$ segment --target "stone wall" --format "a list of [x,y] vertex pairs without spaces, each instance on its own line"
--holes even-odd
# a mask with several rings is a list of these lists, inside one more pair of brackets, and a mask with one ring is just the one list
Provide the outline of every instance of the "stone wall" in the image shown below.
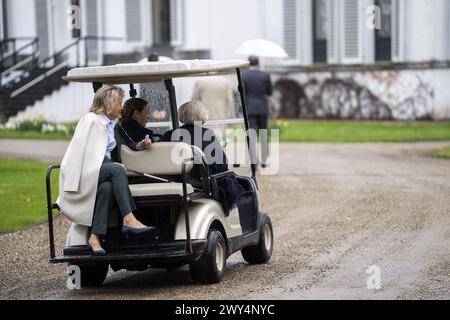
[[450,119],[450,91],[445,88],[443,81],[450,85],[450,70],[388,70],[390,71],[315,72],[293,73],[284,76],[276,75],[272,76],[274,87],[274,94],[271,99],[271,117],[276,118],[331,119],[397,120],[417,120]]

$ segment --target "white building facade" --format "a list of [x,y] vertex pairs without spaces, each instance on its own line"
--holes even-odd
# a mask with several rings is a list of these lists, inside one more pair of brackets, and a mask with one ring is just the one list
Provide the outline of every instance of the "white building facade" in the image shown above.
[[[263,38],[277,43],[284,47],[290,58],[284,61],[274,61],[266,67],[272,72],[276,91],[273,100],[272,116],[277,117],[392,119],[450,119],[450,95],[444,86],[450,82],[450,2],[446,0],[208,0],[0,0],[0,35],[2,39],[15,39],[16,49],[27,44],[34,37],[39,38],[39,50],[35,53],[42,60],[70,46],[48,64],[56,63],[62,59],[67,59],[67,67],[137,61],[152,51],[178,59],[189,58],[205,58],[220,59],[235,58],[234,51],[240,43],[250,39]],[[91,86],[72,84],[55,91],[38,101],[32,103],[25,109],[52,114],[53,120],[64,121],[73,120],[88,111],[86,104],[92,97]],[[14,50],[11,42],[3,46],[3,55],[7,56]],[[66,110],[63,114],[56,108],[60,101],[66,101]],[[21,51],[21,56],[31,54],[34,49],[30,46]],[[71,47],[81,37],[90,37]]]

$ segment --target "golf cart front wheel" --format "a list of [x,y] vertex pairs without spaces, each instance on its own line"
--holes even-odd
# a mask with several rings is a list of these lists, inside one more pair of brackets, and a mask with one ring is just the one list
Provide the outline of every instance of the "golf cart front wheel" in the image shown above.
[[217,283],[221,281],[225,272],[226,264],[226,244],[221,232],[215,229],[210,229],[207,240],[207,245],[202,257],[198,260],[191,263],[190,268],[191,276],[193,281],[205,284],[210,284]]
[[251,264],[260,264],[265,263],[270,260],[273,250],[273,230],[271,221],[269,217],[265,213],[262,217],[261,221],[259,237],[259,243],[254,246],[247,247],[241,250],[242,255],[245,261]]

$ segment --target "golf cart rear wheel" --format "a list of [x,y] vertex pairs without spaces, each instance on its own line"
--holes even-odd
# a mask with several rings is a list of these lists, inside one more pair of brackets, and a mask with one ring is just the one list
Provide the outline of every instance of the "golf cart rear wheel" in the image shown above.
[[106,278],[109,269],[109,265],[107,263],[106,265],[84,266],[79,266],[81,274],[81,287],[96,287],[101,286]]
[[273,230],[270,218],[265,214],[262,217],[261,222],[259,238],[259,242],[257,245],[244,248],[241,251],[244,260],[250,264],[260,264],[265,263],[270,260],[273,250]]
[[190,264],[190,268],[191,276],[193,281],[205,284],[210,284],[217,283],[221,281],[225,272],[226,264],[226,244],[221,232],[215,229],[210,229],[209,234],[208,232],[207,246],[202,256],[199,260],[195,261]]

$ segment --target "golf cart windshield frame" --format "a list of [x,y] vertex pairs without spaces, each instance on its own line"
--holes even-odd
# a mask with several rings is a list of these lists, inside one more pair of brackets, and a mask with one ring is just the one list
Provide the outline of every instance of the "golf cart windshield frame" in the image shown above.
[[[178,110],[176,98],[176,91],[172,78],[163,78],[169,97],[170,109],[173,129],[179,129]],[[248,134],[250,128],[249,124],[245,93],[242,75],[241,67],[236,67],[234,71],[237,77],[238,85],[238,90],[242,106],[245,129]],[[250,136],[247,134],[246,141],[247,139],[247,146],[250,157],[252,177],[257,185],[256,174],[257,167],[255,161],[252,159],[257,159],[255,154],[253,154],[254,148],[250,148]],[[195,72],[187,73],[179,77],[214,76],[218,74],[217,70],[213,72]],[[135,86],[136,82],[134,83],[128,83],[130,87],[129,93],[130,97],[136,97],[137,93]],[[92,82],[94,93],[103,86],[104,83],[100,82]],[[223,74],[229,75],[232,69],[221,70]],[[79,81],[69,77],[64,77],[65,80],[72,81]],[[243,65],[243,67],[247,67],[247,65]],[[157,78],[161,80],[161,77]]]

